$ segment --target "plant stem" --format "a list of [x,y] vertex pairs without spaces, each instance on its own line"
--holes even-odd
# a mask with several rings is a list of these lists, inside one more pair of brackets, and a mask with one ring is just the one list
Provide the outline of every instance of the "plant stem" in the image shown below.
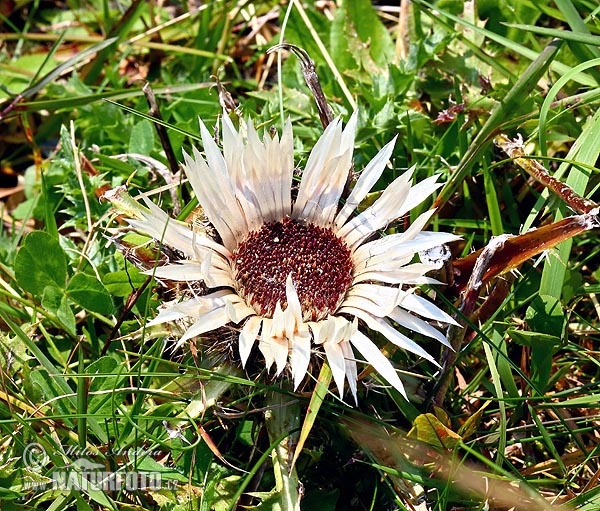
[[272,507],[277,511],[300,511],[301,490],[302,486],[299,480],[295,469],[292,465],[296,435],[299,427],[299,406],[297,400],[290,400],[289,395],[272,391],[267,394],[266,403],[269,408],[265,415],[265,420],[270,442],[274,443],[286,433],[288,434],[276,445],[271,454],[272,458],[276,483],[276,489],[280,496],[279,503]]

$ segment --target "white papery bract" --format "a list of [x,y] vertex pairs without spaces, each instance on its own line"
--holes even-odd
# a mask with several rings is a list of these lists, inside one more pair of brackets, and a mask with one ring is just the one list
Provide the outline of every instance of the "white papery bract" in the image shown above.
[[355,399],[357,391],[357,352],[388,383],[405,395],[404,388],[393,366],[361,327],[380,333],[398,347],[437,363],[420,345],[397,329],[395,324],[448,345],[447,339],[428,320],[455,324],[454,319],[414,291],[417,285],[435,282],[426,275],[434,266],[420,262],[417,253],[459,239],[453,234],[421,231],[434,211],[421,214],[406,231],[382,236],[381,231],[429,197],[439,186],[436,175],[413,185],[411,170],[391,182],[374,203],[356,215],[356,210],[381,176],[392,153],[395,139],[386,145],[362,171],[342,206],[341,200],[352,161],[357,119],[356,112],[344,128],[340,119],[332,121],[309,154],[296,194],[291,192],[294,168],[292,127],[288,120],[281,136],[260,138],[251,121],[237,131],[226,114],[222,122],[222,152],[203,123],[199,122],[205,154],[194,148],[191,155],[185,154],[183,168],[202,209],[218,235],[214,237],[173,219],[147,199],[147,209],[128,220],[131,226],[182,252],[184,260],[151,270],[157,278],[189,283],[192,290],[201,281],[210,291],[204,295],[191,292],[183,299],[164,304],[151,324],[185,320],[186,332],[179,338],[180,343],[231,324],[239,330],[239,356],[244,367],[257,344],[268,369],[274,366],[278,375],[289,368],[296,389],[309,369],[312,352],[318,350],[325,354],[341,397],[346,381]]

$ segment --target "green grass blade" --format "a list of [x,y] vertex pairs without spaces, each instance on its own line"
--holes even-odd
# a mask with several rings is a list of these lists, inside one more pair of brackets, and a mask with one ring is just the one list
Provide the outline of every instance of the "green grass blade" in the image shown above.
[[[562,243],[556,248],[556,252],[550,253],[544,265],[539,294],[561,299],[567,268],[573,240],[569,240]],[[600,111],[597,111],[591,120],[586,124],[582,133],[567,155],[567,159],[580,161],[587,165],[594,165],[600,153],[600,146],[598,142],[600,138]],[[566,182],[577,194],[584,195],[591,176],[590,172],[577,166],[571,166],[567,177]],[[555,216],[555,220],[559,220],[565,216],[565,208],[563,204]],[[564,163],[557,172],[562,175],[566,170]]]
[[[572,80],[575,75],[586,69],[600,65],[600,57],[584,63],[580,64],[564,75],[556,82],[548,92],[540,110],[539,121],[539,140],[540,150],[543,156],[546,156],[546,135],[548,131],[546,124],[548,113],[555,98],[563,87],[568,81]],[[600,36],[598,39],[600,45]]]
[[502,221],[502,216],[494,181],[491,174],[491,170],[486,165],[483,171],[484,173],[484,184],[486,200],[490,222],[492,229],[492,234],[495,236],[501,235],[505,232]]
[[80,343],[77,348],[78,356],[78,371],[80,376],[77,379],[77,412],[79,416],[77,423],[77,427],[79,443],[79,447],[83,449],[86,447],[87,435],[87,422],[86,415],[88,411],[88,399],[87,390],[88,392],[89,379],[83,376],[85,373],[85,359],[83,347]]
[[532,25],[513,23],[506,23],[506,26],[530,32],[536,34],[542,35],[567,41],[582,43],[586,45],[595,46],[600,46],[600,36],[592,35],[588,33],[582,33],[549,28]]
[[60,369],[57,368],[46,356],[40,349],[19,326],[15,323],[0,309],[0,316],[6,323],[13,332],[26,346],[27,348],[46,371],[55,378],[56,383],[64,393],[64,397],[71,402],[74,409],[76,408],[75,393],[65,380]]
[[[145,96],[141,89],[128,90],[126,89],[114,89],[104,91],[94,94],[90,94],[65,98],[58,98],[50,100],[44,100],[25,102],[19,104],[19,112],[38,112],[41,110],[46,110],[53,111],[62,109],[79,107],[91,104],[98,101],[105,100],[111,100],[119,107],[124,108],[117,101],[136,98]],[[170,96],[174,94],[189,92],[212,87],[215,84],[208,82],[204,82],[196,84],[191,84],[179,85],[166,88],[158,88],[153,91],[156,96],[163,95]],[[158,121],[150,116],[147,116],[148,119]]]
[[493,384],[499,408],[499,418],[498,441],[497,448],[496,463],[501,464],[505,456],[507,427],[506,406],[503,400],[504,393],[502,387],[500,375],[495,362],[495,358],[490,347],[486,342],[483,345]]
[[[426,6],[428,10],[428,15],[433,16],[433,13],[440,13],[446,18],[467,28],[483,35],[488,39],[496,43],[505,49],[512,51],[532,61],[534,61],[539,58],[540,53],[530,49],[507,38],[478,26],[469,23],[460,17],[452,14],[424,0],[414,0],[414,4]],[[549,66],[551,70],[561,75],[567,72],[571,67],[559,61],[552,61]],[[578,77],[579,84],[593,87],[597,85],[596,80],[586,74]],[[446,24],[442,19],[436,18],[439,23]]]
[[468,150],[461,159],[456,170],[452,174],[450,179],[441,190],[436,201],[437,204],[445,203],[462,183],[479,156],[489,145],[503,124],[511,118],[522,102],[522,98],[528,96],[537,85],[538,80],[547,70],[561,46],[561,41],[554,41],[543,50],[537,58],[520,77],[501,102],[496,105],[490,116],[473,141]]
[[253,479],[271,455],[273,451],[286,437],[288,433],[284,433],[280,437],[273,440],[270,445],[260,457],[242,481],[226,509],[229,511],[233,511],[236,507],[237,502]]
[[294,467],[298,458],[311,431],[320,409],[327,394],[332,378],[332,373],[328,363],[324,361],[314,390],[309,405],[308,410],[301,428],[300,434],[292,460],[291,467]]
[[[556,0],[556,4],[565,17],[569,26],[573,32],[583,34],[591,34],[588,28],[571,0]],[[578,43],[571,43],[569,46],[573,52],[582,63],[591,59],[600,57],[600,51],[598,48],[598,43],[582,45]],[[590,73],[600,84],[600,72],[596,69],[591,69]]]
[[[119,17],[117,22],[110,29],[109,36],[111,41],[121,41],[126,38],[126,34],[141,15],[142,9],[147,3],[140,0],[134,0],[128,7],[124,14]],[[112,56],[106,47],[101,50],[87,69],[84,74],[84,81],[89,84],[95,82],[102,71],[102,67],[106,65],[106,60]],[[104,20],[111,20],[111,16],[107,16]]]
[[90,56],[107,48],[111,45],[116,42],[117,38],[109,38],[78,53],[77,54],[61,64],[41,78],[36,84],[22,92],[20,96],[27,98],[34,95],[69,69],[74,67],[78,64],[86,59]]
[[560,455],[557,450],[547,429],[542,422],[539,417],[536,410],[530,405],[528,407],[529,413],[533,419],[541,435],[545,445],[551,454],[553,458],[558,464],[563,474],[567,474],[567,469]]

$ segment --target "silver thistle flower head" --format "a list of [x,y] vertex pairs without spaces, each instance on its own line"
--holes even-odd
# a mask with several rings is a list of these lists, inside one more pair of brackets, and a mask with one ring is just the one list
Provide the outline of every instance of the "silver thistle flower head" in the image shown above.
[[291,196],[294,167],[292,126],[288,120],[281,136],[260,138],[250,120],[238,132],[225,114],[222,121],[222,152],[200,120],[204,157],[195,147],[191,155],[185,154],[183,168],[197,198],[218,236],[212,237],[172,218],[146,198],[147,208],[139,208],[128,221],[131,226],[182,252],[184,260],[151,270],[157,278],[190,283],[202,282],[210,291],[206,294],[164,304],[150,325],[186,319],[189,326],[179,340],[179,344],[229,324],[239,327],[239,356],[244,367],[257,344],[268,370],[274,365],[277,376],[289,367],[295,388],[304,380],[314,350],[324,352],[342,398],[346,380],[355,400],[357,391],[357,352],[395,389],[407,396],[393,365],[359,326],[359,321],[397,346],[436,363],[422,347],[394,327],[393,323],[448,345],[446,337],[426,320],[455,324],[450,316],[414,291],[416,285],[436,282],[425,275],[436,266],[414,260],[419,252],[459,239],[454,234],[422,231],[434,210],[421,214],[406,231],[380,237],[375,234],[425,200],[438,188],[436,175],[411,186],[412,170],[395,179],[372,205],[355,215],[356,209],[379,179],[392,153],[396,138],[387,144],[362,171],[342,206],[340,202],[352,161],[357,121],[356,112],[344,128],[337,118],[325,130],[308,157],[295,199]]

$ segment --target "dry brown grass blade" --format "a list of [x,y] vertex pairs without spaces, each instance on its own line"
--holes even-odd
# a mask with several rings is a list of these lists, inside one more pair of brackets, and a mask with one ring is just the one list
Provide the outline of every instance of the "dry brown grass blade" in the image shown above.
[[[431,468],[430,477],[444,481],[456,491],[467,496],[479,498],[491,508],[506,508],[518,511],[549,511],[558,509],[540,496],[526,491],[522,486],[522,482],[483,470],[475,464],[461,460],[449,451],[439,451],[426,444],[410,438],[404,432],[368,422],[361,418],[352,417],[342,420],[350,436],[363,449],[368,452],[377,463],[394,470],[405,471],[408,465]],[[411,502],[415,495],[407,495],[406,488],[410,486],[398,476],[392,476],[393,483]]]
[[[587,230],[600,227],[600,206],[594,202],[579,195],[566,184],[551,176],[541,163],[532,158],[526,157],[521,137],[511,140],[505,134],[500,134],[494,140],[495,144],[499,147],[520,167],[541,184],[555,194],[574,211],[579,214],[518,236],[509,237],[494,251],[482,280],[483,284],[496,276],[516,268],[525,261]],[[481,250],[466,257],[453,262],[455,273],[455,285],[460,292],[464,289],[472,273],[476,262],[482,254]]]
[[483,286],[492,279],[516,268],[526,261],[566,240],[571,238],[587,230],[600,227],[600,221],[596,209],[591,212],[570,217],[518,236],[504,235],[492,239],[488,245],[481,250],[453,262],[454,279],[453,288],[461,293],[458,320],[462,327],[451,325],[448,330],[447,336],[453,348],[444,350],[442,375],[437,381],[432,403],[442,405],[450,382],[451,372],[464,341],[467,323],[465,317],[473,321],[478,298]]
[[332,121],[334,117],[320,84],[318,76],[315,69],[315,64],[308,54],[304,49],[292,44],[286,43],[282,43],[270,48],[267,53],[269,53],[280,50],[287,50],[292,52],[299,58],[302,72],[304,76],[307,85],[311,91],[315,100],[318,109],[321,122],[325,129]]
[[536,160],[526,156],[521,136],[511,140],[506,135],[502,134],[494,139],[495,144],[499,147],[520,167],[524,170],[532,177],[559,197],[577,213],[591,213],[598,209],[599,205],[592,201],[581,196],[566,184],[551,176],[542,164]]
[[[526,261],[585,231],[600,227],[600,220],[594,212],[572,216],[546,226],[528,232],[521,235],[508,237],[504,241],[503,245],[494,252],[489,261],[487,269],[484,274],[482,283],[487,282],[493,278],[516,268]],[[477,260],[483,254],[481,250],[453,262],[454,276],[454,283],[457,290],[462,291],[466,286]]]
[[[175,181],[175,177],[179,170],[179,164],[165,126],[158,121],[153,125],[158,135],[163,149],[169,165],[170,174],[163,176],[169,185]],[[149,108],[148,114],[161,122],[163,118],[153,90],[149,82],[145,82],[142,89],[147,101]],[[181,208],[176,191],[173,189],[171,195],[174,205],[174,213],[178,214]]]

